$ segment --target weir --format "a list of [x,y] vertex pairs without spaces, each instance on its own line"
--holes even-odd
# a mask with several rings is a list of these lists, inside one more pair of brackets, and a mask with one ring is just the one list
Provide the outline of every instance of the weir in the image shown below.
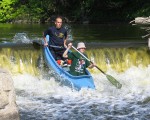
[[101,48],[91,49],[87,50],[87,55],[92,59],[94,59],[95,63],[104,70],[107,71],[109,69],[113,69],[117,71],[118,72],[123,72],[129,68],[133,66],[137,66],[138,67],[140,65],[144,67],[147,67],[149,65],[150,61],[150,51],[145,47],[141,47],[137,48]]
[[[92,48],[88,47],[86,51],[86,53],[91,60],[95,62],[95,64],[105,71],[112,69],[118,72],[123,72],[129,68],[133,66],[139,67],[138,66],[146,67],[149,65],[150,61],[150,52],[147,47],[129,48]],[[6,69],[10,70],[13,73],[29,73],[33,75],[38,75],[39,73],[39,67],[43,66],[43,62],[42,49],[37,49],[33,47],[29,47],[25,46],[27,47],[19,47],[5,48],[1,48],[0,51],[0,62],[1,60],[0,67],[8,68]],[[96,69],[92,69],[94,70],[89,70],[93,73],[98,72]],[[42,63],[41,61],[42,59]]]
[[6,68],[10,71],[15,74],[20,73],[29,73],[33,75],[38,75],[39,73],[39,67],[38,69],[39,65],[40,67],[39,62],[41,54],[41,51],[33,48],[27,48],[29,47],[22,48],[24,47],[20,48],[14,47],[16,48],[4,48],[0,49],[0,58],[1,64],[0,62],[0,67],[5,68]]

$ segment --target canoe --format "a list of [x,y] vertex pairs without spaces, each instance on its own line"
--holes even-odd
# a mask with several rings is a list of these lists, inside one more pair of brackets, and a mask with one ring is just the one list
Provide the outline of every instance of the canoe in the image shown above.
[[60,81],[62,85],[65,85],[77,90],[80,90],[82,88],[86,88],[95,89],[95,87],[93,79],[91,75],[87,69],[86,71],[87,75],[78,76],[74,76],[70,74],[69,74],[68,70],[64,67],[62,67],[59,65],[57,63],[53,57],[48,47],[43,47],[43,51],[45,62],[49,68],[53,70],[57,75],[55,75],[60,77],[56,77],[60,79],[59,81]]
[[86,71],[87,75],[78,76],[74,76],[69,73],[68,71],[69,70],[65,68],[67,67],[62,67],[59,65],[57,63],[53,57],[48,47],[44,47],[43,50],[45,62],[46,62],[47,66],[53,70],[54,70],[55,73],[59,76],[60,76],[59,79],[60,77],[60,82],[64,85],[66,85],[77,90],[80,90],[82,88],[88,88],[95,89],[95,87],[93,79],[91,75],[87,69]]

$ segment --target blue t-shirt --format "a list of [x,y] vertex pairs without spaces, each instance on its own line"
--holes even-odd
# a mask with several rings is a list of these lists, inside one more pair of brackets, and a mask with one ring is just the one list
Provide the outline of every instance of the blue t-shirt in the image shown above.
[[45,38],[47,34],[48,35],[50,36],[49,44],[51,45],[60,46],[64,46],[64,39],[68,38],[67,37],[67,30],[66,29],[62,27],[59,29],[58,29],[54,26],[52,27],[51,27],[44,32],[44,36]]

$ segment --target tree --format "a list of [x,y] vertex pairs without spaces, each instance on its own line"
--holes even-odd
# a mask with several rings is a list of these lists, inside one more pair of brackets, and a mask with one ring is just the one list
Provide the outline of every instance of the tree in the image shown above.
[[15,11],[16,9],[15,8],[15,4],[19,1],[17,0],[1,0],[0,3],[0,9],[1,7],[0,12],[0,22],[9,22],[18,15],[16,13]]

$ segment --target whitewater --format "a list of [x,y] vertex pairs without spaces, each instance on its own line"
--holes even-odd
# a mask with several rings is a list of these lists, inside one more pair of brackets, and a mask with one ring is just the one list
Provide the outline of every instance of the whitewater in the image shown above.
[[86,89],[84,88],[79,91],[75,91],[75,90],[65,86],[60,85],[59,82],[56,82],[54,77],[47,77],[39,76],[37,77],[30,74],[17,74],[13,75],[14,85],[16,89],[17,98],[17,102],[20,112],[21,120],[148,120],[150,117],[150,73],[150,66],[146,67],[139,66],[137,67],[133,66],[126,70],[125,72],[119,73],[111,69],[106,72],[112,75],[123,85],[121,89],[116,89],[107,79],[103,74],[99,73],[95,74],[93,73],[94,82],[97,90]]

